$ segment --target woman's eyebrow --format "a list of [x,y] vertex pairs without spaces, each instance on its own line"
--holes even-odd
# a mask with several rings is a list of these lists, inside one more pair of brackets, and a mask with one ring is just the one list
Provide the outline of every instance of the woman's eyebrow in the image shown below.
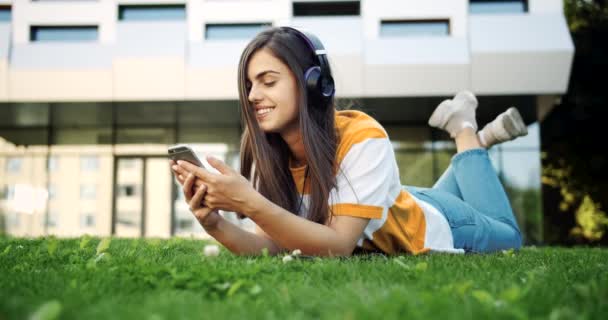
[[259,73],[255,76],[256,79],[260,79],[261,78],[265,75],[269,73],[281,74],[279,72],[271,70],[266,70],[264,71],[263,71]]

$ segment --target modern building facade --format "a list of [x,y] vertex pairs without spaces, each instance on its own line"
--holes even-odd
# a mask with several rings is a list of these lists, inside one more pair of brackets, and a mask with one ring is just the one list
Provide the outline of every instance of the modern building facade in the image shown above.
[[201,154],[213,154],[238,167],[240,127],[237,85],[237,65],[242,49],[255,34],[268,26],[291,25],[306,28],[319,36],[328,51],[340,105],[361,109],[377,118],[386,127],[395,147],[403,184],[431,186],[448,164],[455,148],[446,135],[425,125],[436,104],[465,88],[479,96],[479,121],[481,126],[512,105],[518,107],[529,126],[529,136],[491,149],[492,159],[506,186],[528,243],[541,240],[542,198],[540,192],[540,134],[543,119],[567,88],[574,51],[560,0],[481,1],[471,0],[398,0],[320,1],[259,0],[0,0],[0,204],[6,232],[21,236],[45,235],[74,236],[82,234],[133,236],[205,235],[196,223],[175,186],[165,157],[168,144],[189,143]]

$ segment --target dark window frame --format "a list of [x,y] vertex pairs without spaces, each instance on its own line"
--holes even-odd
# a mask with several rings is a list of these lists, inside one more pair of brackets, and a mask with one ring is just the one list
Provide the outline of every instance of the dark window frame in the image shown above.
[[292,4],[292,9],[293,17],[319,17],[328,16],[332,17],[339,16],[361,16],[361,6],[360,1],[328,1],[314,2],[294,1]]

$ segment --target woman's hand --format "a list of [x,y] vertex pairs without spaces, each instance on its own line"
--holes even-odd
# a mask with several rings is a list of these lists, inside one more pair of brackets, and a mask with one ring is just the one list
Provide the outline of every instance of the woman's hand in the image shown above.
[[218,170],[222,174],[214,174],[203,168],[201,168],[186,161],[178,161],[178,166],[186,172],[191,173],[202,181],[202,184],[206,186],[206,192],[203,199],[206,206],[212,209],[218,209],[236,212],[249,216],[260,202],[263,198],[251,185],[248,180],[221,161],[212,157],[206,157],[209,164]]
[[187,202],[191,211],[202,226],[207,230],[215,228],[220,218],[219,213],[213,209],[203,205],[203,201],[207,188],[204,184],[197,188],[195,193],[193,190],[194,181],[198,180],[194,174],[189,174],[185,179],[182,187],[186,202]]
[[214,228],[219,220],[219,215],[216,210],[203,206],[203,198],[207,187],[203,183],[200,179],[196,179],[196,177],[180,167],[175,161],[169,160],[174,176],[175,176],[182,188],[187,205],[188,204],[191,211],[202,226],[207,230]]
[[[174,160],[169,160],[169,163],[175,177],[181,186],[183,186],[187,176],[190,173],[178,165],[177,164]],[[194,184],[197,188],[204,184],[203,183],[200,179],[195,179]]]

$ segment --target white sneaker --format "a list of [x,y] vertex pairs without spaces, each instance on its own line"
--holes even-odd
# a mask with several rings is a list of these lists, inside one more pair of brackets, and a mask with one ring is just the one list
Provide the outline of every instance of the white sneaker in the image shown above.
[[486,125],[478,134],[484,147],[488,148],[496,144],[512,140],[518,137],[527,135],[527,128],[520,114],[516,108],[512,107],[502,113],[495,119]]
[[445,130],[449,133],[452,138],[455,138],[458,133],[465,127],[469,127],[476,131],[477,129],[477,125],[475,117],[475,109],[477,108],[478,104],[476,97],[470,91],[462,91],[457,93],[454,99],[447,99],[441,102],[430,117],[428,123],[430,126]]

